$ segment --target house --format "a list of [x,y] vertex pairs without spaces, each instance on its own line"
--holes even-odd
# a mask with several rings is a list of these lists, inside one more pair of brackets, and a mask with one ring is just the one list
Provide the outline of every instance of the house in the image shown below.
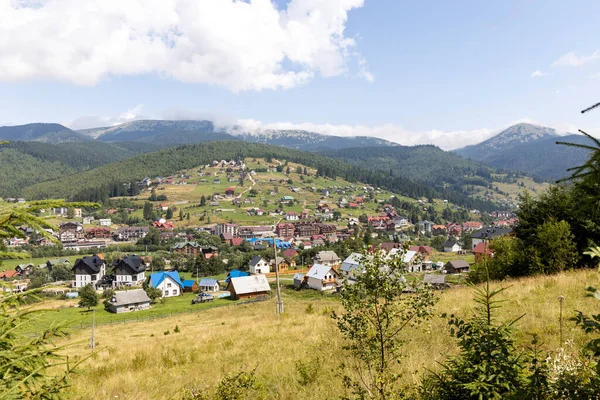
[[350,279],[355,279],[357,271],[360,267],[360,263],[362,256],[360,253],[353,253],[345,259],[342,264],[340,270],[340,274]]
[[462,250],[462,246],[460,245],[456,239],[451,238],[446,241],[443,246],[443,251],[446,252],[458,252]]
[[430,285],[436,289],[440,289],[444,288],[448,286],[445,281],[445,277],[444,275],[432,274],[425,274],[424,277],[424,281],[423,279],[424,284]]
[[133,289],[135,290],[118,291],[114,293],[111,299],[107,302],[109,311],[115,313],[119,313],[143,310],[149,309],[150,307],[151,300],[143,289]]
[[197,282],[194,280],[185,280],[181,283],[183,283],[183,292],[198,292],[199,287]]
[[225,189],[225,198],[231,198],[235,196],[235,188],[231,187],[229,187]]
[[487,242],[481,242],[477,244],[473,250],[473,252],[475,256],[475,262],[480,262],[487,258],[489,258],[493,257],[493,253],[490,248],[490,244]]
[[448,261],[444,266],[444,270],[445,268],[446,272],[451,274],[469,272],[470,268],[470,266],[468,262],[464,260],[451,260],[453,261]]
[[341,266],[341,260],[335,252],[331,251],[319,251],[315,256],[313,260],[315,264],[318,264],[330,267],[336,269]]
[[72,269],[74,274],[73,288],[81,288],[91,283],[95,288],[106,274],[106,265],[104,259],[98,255],[94,255],[81,258],[76,260]]
[[23,264],[20,264],[15,267],[15,270],[19,276],[27,275],[33,271],[35,267],[35,265],[31,263],[27,263]]
[[80,208],[73,208],[73,216],[76,218],[82,218],[82,209]]
[[405,267],[408,272],[422,272],[422,265],[419,253],[413,250],[404,251],[402,248],[396,248],[391,250],[390,251],[386,258],[389,259],[400,256]]
[[266,260],[259,256],[254,256],[250,262],[249,265],[249,270],[251,274],[265,274],[270,272],[270,269],[269,264]]
[[287,195],[289,196],[285,196],[281,197],[280,202],[284,204],[289,204],[294,202],[294,197]]
[[220,290],[220,288],[217,280],[216,279],[206,278],[202,278],[199,283],[198,286],[200,291],[207,292],[216,292]]
[[432,233],[433,225],[434,225],[433,222],[425,220],[417,223],[418,229],[418,230],[421,234]]
[[422,261],[428,261],[430,258],[433,252],[432,248],[429,246],[410,246],[409,249],[410,251],[414,251],[418,254]]
[[298,213],[294,212],[287,212],[285,218],[289,221],[294,221],[299,220],[299,216]]
[[240,276],[231,278],[227,287],[227,289],[230,293],[231,298],[236,300],[240,299],[244,299],[268,295],[271,289],[267,279],[265,275],[259,274],[258,275],[244,276]]
[[17,271],[15,270],[5,270],[1,272],[0,273],[0,280],[4,280],[5,281],[11,279],[18,278],[19,275]]
[[432,234],[435,235],[443,235],[447,233],[447,227],[444,225],[433,225],[432,230]]
[[273,265],[273,270],[281,273],[286,271],[290,268],[294,268],[296,266],[296,262],[293,260],[289,261],[287,260],[283,257],[276,257],[275,259],[270,261],[270,265]]
[[331,193],[330,190],[326,189],[322,189],[321,193],[322,195],[322,196],[326,197],[330,196]]
[[288,259],[292,259],[296,257],[298,255],[298,251],[297,251],[294,249],[288,249],[282,252],[283,256]]
[[88,239],[108,239],[111,237],[111,233],[110,228],[106,227],[92,227],[94,228],[90,228],[85,231],[85,237]]
[[158,289],[162,291],[162,297],[171,297],[181,295],[183,292],[183,283],[181,280],[177,271],[171,271],[167,272],[161,271],[150,275],[149,279],[149,283],[151,287]]
[[231,241],[231,245],[234,246],[241,246],[244,241],[244,238],[238,237],[240,238],[232,238]]
[[278,236],[289,237],[294,236],[295,231],[295,227],[293,224],[289,223],[281,223],[276,226]]
[[471,235],[472,241],[472,249],[474,250],[476,246],[480,243],[488,243],[495,238],[510,234],[512,232],[512,228],[508,227],[503,227],[487,226],[480,230],[475,232]]
[[483,228],[483,224],[481,222],[475,221],[468,221],[463,223],[462,227],[464,232],[471,232],[475,231],[480,230]]
[[339,278],[338,273],[332,267],[320,264],[314,264],[306,274],[306,280],[308,287],[317,290],[322,291],[326,290],[335,289],[338,285],[337,279]]
[[168,211],[169,207],[167,203],[163,203],[161,204],[160,205],[160,210],[163,211]]
[[98,225],[101,226],[107,227],[112,225],[112,223],[111,219],[99,219],[98,221]]
[[213,256],[218,256],[218,248],[213,246],[203,246],[195,242],[186,241],[177,243],[171,248],[174,253],[182,254],[195,257],[202,256],[207,259]]
[[113,281],[113,286],[117,287],[124,286],[135,286],[142,285],[145,279],[145,272],[147,267],[142,258],[137,255],[131,255],[115,261],[113,269],[113,273],[116,277]]
[[149,227],[146,226],[142,227],[119,227],[113,236],[115,240],[120,241],[132,241],[137,240],[146,236],[149,232]]
[[82,225],[76,222],[66,222],[60,224],[59,239],[63,244],[68,243],[73,243],[84,239],[85,233]]
[[175,227],[174,223],[169,221],[166,221],[165,219],[161,219],[157,221],[155,221],[152,223],[153,227],[161,230],[164,229],[174,229]]
[[300,273],[296,273],[293,278],[293,282],[295,290],[296,289],[300,289],[305,282],[305,275]]
[[50,271],[52,270],[53,266],[58,265],[66,265],[70,267],[71,263],[69,259],[62,257],[64,258],[59,258],[51,259],[47,260],[45,264],[46,268]]

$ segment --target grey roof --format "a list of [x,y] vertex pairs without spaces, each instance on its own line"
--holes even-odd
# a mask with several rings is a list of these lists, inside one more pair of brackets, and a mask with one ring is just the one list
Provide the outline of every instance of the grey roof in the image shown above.
[[306,276],[322,280],[330,271],[334,271],[335,275],[337,275],[337,272],[331,267],[320,264],[314,264],[311,268],[307,273]]
[[217,279],[206,278],[202,278],[199,283],[199,286],[214,286],[218,284],[218,283]]
[[296,273],[293,277],[294,280],[303,280],[303,279],[305,275],[301,273]]
[[470,267],[469,263],[465,260],[451,260],[453,261],[448,261],[445,265],[446,269],[449,265],[455,269],[469,268]]
[[113,296],[110,301],[111,305],[120,306],[146,302],[150,303],[151,300],[143,289],[135,289],[133,290],[119,291],[115,292]]
[[424,277],[424,283],[431,284],[444,284],[445,282],[445,277],[444,275],[430,274],[426,274]]
[[349,272],[359,267],[362,256],[360,253],[352,253],[351,255],[344,260],[341,266],[341,270],[347,272]]
[[260,274],[258,275],[244,276],[233,278],[231,278],[230,282],[234,289],[237,294],[244,294],[260,292],[269,291],[271,290],[270,286],[267,279],[265,275]]
[[470,236],[474,239],[491,239],[502,236],[506,235],[512,232],[512,228],[504,228],[491,226],[487,226],[482,229],[474,233]]
[[453,247],[458,242],[454,239],[450,239],[446,241],[443,246],[444,248],[449,247]]
[[101,267],[105,264],[104,260],[97,256],[98,255],[92,255],[94,256],[89,256],[81,258],[82,259],[77,259],[73,267],[73,270],[77,268],[78,264],[82,263],[86,265],[93,271],[96,273],[100,272]]
[[327,262],[335,261],[339,261],[340,259],[338,255],[333,251],[321,251],[316,254],[315,259],[317,259],[323,262],[324,261],[329,261]]
[[137,255],[130,255],[132,256],[127,256],[121,260],[119,260],[115,262],[115,266],[118,266],[123,264],[129,266],[135,273],[139,273],[145,271],[147,268],[142,259]]
[[257,255],[255,255],[251,260],[249,264],[249,265],[253,267],[257,265],[260,261],[266,261],[263,258]]

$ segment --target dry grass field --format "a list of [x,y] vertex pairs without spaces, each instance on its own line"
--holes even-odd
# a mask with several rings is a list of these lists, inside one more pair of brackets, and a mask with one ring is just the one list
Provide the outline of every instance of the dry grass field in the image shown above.
[[[275,315],[274,301],[206,310],[202,312],[145,322],[135,322],[113,326],[101,326],[96,331],[98,352],[83,364],[68,393],[71,399],[176,399],[184,388],[198,387],[213,388],[226,373],[255,370],[262,387],[256,398],[299,399],[335,399],[341,392],[340,380],[336,376],[337,367],[344,358],[341,338],[329,313],[340,306],[335,297],[304,292],[284,291],[285,314],[279,318]],[[599,275],[594,271],[578,271],[547,277],[528,278],[501,283],[507,288],[503,295],[505,303],[498,313],[499,319],[506,320],[526,314],[517,324],[517,339],[522,346],[529,342],[531,333],[538,333],[546,349],[551,351],[559,347],[559,313],[558,296],[563,294],[565,319],[573,315],[575,309],[590,313],[600,311],[600,302],[585,297],[584,287],[600,284]],[[454,340],[449,336],[445,320],[437,316],[428,325],[427,330],[407,331],[402,367],[406,384],[417,383],[426,368],[436,368],[436,362],[457,351]],[[473,311],[472,288],[457,287],[438,294],[437,312],[455,313],[467,318]],[[69,341],[71,345],[66,352],[72,360],[91,354],[88,345],[89,331],[75,331]],[[301,386],[296,368],[296,362],[303,362],[316,367],[318,372],[313,382]],[[565,321],[565,339],[581,344],[586,338],[571,322]],[[313,312],[306,312],[310,304]],[[181,332],[174,333],[176,325]]]

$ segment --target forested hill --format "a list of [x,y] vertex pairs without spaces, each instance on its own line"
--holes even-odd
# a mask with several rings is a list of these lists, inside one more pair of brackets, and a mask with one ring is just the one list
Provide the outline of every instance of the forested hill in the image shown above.
[[78,172],[95,168],[99,166],[129,158],[139,153],[155,150],[159,147],[153,145],[133,146],[129,143],[109,144],[98,142],[77,142],[63,143],[55,145],[41,142],[22,142],[16,141],[0,147],[0,176],[2,176],[2,183],[0,187],[0,197],[19,196],[22,188],[41,182],[52,180],[67,176]]
[[[107,194],[114,196],[127,194],[127,186],[146,177],[167,176],[183,170],[211,163],[214,159],[240,159],[248,157],[269,158],[299,163],[318,170],[318,174],[332,178],[341,177],[352,182],[361,182],[377,186],[399,194],[414,198],[422,197],[441,198],[442,194],[427,185],[402,176],[390,176],[388,172],[373,170],[352,166],[344,162],[317,154],[268,145],[233,141],[221,141],[175,147],[141,155],[119,162],[103,166],[67,177],[34,185],[23,190],[23,196],[34,199],[54,197],[59,193],[63,196],[78,200],[84,199],[95,201],[105,199]],[[478,208],[484,210],[493,207],[490,203],[473,200],[458,193],[450,193],[448,200],[462,206]]]
[[19,141],[36,141],[48,143],[81,142],[86,142],[91,140],[91,139],[62,125],[54,123],[31,123],[31,124],[12,126],[0,126],[0,140]]

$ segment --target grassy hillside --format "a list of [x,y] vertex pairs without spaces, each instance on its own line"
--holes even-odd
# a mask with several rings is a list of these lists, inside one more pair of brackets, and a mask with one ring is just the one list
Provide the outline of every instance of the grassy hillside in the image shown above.
[[[99,326],[95,332],[99,353],[83,364],[81,373],[75,376],[73,386],[69,390],[69,399],[112,399],[116,398],[139,399],[172,399],[184,388],[196,387],[203,391],[215,385],[225,374],[255,369],[262,386],[261,398],[300,399],[318,399],[337,398],[342,392],[340,379],[336,375],[340,362],[345,361],[341,337],[329,315],[339,304],[335,296],[322,296],[312,291],[298,292],[284,288],[285,315],[276,318],[274,300],[262,303],[221,308],[141,322]],[[506,301],[498,312],[499,319],[508,320],[526,314],[516,325],[518,345],[525,345],[531,341],[530,333],[537,333],[546,350],[553,351],[559,347],[559,316],[558,295],[564,296],[565,319],[573,315],[575,310],[597,310],[597,300],[585,297],[584,288],[591,284],[599,285],[596,271],[576,271],[548,277],[536,277],[510,281],[502,284],[508,288],[502,296]],[[405,336],[408,342],[402,351],[405,355],[400,368],[406,384],[416,384],[426,368],[437,368],[436,363],[457,350],[455,342],[449,335],[446,321],[436,316],[425,331],[406,331]],[[467,318],[474,307],[471,288],[457,287],[438,294],[437,313],[454,313]],[[66,352],[74,360],[89,355],[88,341],[90,332],[76,329],[66,343],[70,345]],[[580,329],[575,329],[573,323],[565,320],[564,339],[579,345],[586,339]],[[305,386],[299,383],[300,376],[296,368],[298,361],[318,370],[316,376]],[[172,332],[177,325],[181,333]],[[307,312],[310,304],[314,312]]]
[[53,144],[31,141],[27,142],[16,141],[0,147],[0,175],[4,177],[0,189],[0,197],[19,196],[22,188],[41,182],[57,179],[82,171],[92,169],[99,166],[129,158],[144,151],[155,150],[156,146],[143,146],[135,147],[128,143],[120,144],[109,144],[98,142],[76,142]]

